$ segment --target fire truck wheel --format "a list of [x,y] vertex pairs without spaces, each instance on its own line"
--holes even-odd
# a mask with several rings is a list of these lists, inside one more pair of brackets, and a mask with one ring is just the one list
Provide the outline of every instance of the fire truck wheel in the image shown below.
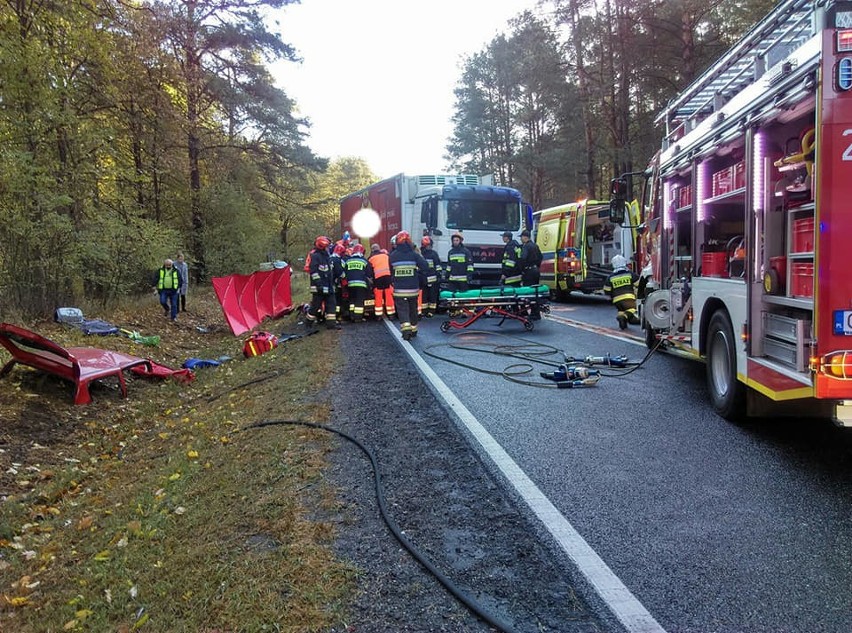
[[728,420],[736,420],[742,412],[745,399],[744,386],[737,380],[736,343],[730,318],[725,310],[721,309],[715,312],[710,321],[707,337],[707,384],[713,406],[718,414]]
[[654,349],[658,342],[655,331],[646,321],[644,324],[644,329],[645,343],[648,349]]

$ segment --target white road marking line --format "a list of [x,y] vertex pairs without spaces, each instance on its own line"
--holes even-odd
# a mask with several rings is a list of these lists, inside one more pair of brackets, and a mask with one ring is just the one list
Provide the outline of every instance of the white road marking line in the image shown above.
[[603,326],[592,325],[564,317],[555,315],[551,312],[546,318],[573,327],[618,340],[645,347],[646,345],[643,337],[627,333],[620,333],[610,328]]
[[629,633],[666,633],[662,627],[535,484],[481,424],[410,344],[406,344],[399,337],[399,330],[387,320],[385,325],[406,352],[435,391],[455,413],[509,482],[581,572],[614,615]]

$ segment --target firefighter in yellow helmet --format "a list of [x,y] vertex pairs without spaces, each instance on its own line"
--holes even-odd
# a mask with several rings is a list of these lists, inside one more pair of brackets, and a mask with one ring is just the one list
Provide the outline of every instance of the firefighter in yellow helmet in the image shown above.
[[640,324],[636,309],[636,299],[635,286],[639,280],[639,276],[629,270],[626,258],[620,254],[614,256],[611,261],[613,271],[606,280],[603,290],[610,295],[613,304],[617,310],[617,319],[620,329],[625,330],[629,324]]

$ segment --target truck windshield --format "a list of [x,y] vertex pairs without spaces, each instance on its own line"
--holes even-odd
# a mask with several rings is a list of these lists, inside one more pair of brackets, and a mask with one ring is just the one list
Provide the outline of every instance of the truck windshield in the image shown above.
[[486,200],[450,200],[447,204],[447,228],[463,230],[514,231],[520,229],[520,217],[518,202]]

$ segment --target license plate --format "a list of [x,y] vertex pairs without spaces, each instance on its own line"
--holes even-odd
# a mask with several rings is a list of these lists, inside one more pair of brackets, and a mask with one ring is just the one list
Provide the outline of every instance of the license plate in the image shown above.
[[852,336],[852,311],[835,310],[834,313],[834,334],[839,335],[848,335]]

